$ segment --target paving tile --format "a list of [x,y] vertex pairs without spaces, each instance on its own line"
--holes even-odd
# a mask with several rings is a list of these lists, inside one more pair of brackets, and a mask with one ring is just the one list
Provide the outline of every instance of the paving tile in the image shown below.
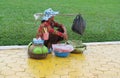
[[14,71],[8,70],[3,70],[1,73],[1,74],[6,75],[14,75],[16,73]]
[[69,78],[69,76],[64,76],[66,75],[59,77],[61,78]]
[[26,70],[24,68],[20,67],[16,67],[11,69],[13,71],[20,72],[24,72]]
[[5,78],[22,78],[20,76],[12,75],[8,75],[10,76],[5,76]]
[[0,63],[0,67],[3,67],[7,65],[6,63],[2,62]]
[[16,72],[16,76],[21,77],[26,77],[27,76],[28,78],[29,74],[30,73],[22,72]]
[[61,76],[59,75],[50,75],[48,76],[44,77],[46,78],[61,78]]
[[6,78],[2,75],[0,75],[0,78]]

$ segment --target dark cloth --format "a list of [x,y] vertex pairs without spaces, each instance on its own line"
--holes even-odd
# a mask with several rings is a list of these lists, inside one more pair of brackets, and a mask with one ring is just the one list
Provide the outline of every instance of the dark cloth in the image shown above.
[[[59,43],[58,42],[63,40],[63,37],[61,37],[55,34],[51,33],[49,35],[49,39],[47,40],[45,40],[44,44],[46,47],[51,48],[52,47],[52,43],[53,44]],[[62,33],[64,33],[64,30],[60,27],[56,30]]]

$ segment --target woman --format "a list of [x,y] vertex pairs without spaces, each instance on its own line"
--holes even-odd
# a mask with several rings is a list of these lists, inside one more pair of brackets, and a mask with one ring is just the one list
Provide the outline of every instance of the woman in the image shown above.
[[45,32],[44,28],[45,29],[47,29],[48,34],[49,32],[49,37],[47,41],[46,39],[44,43],[45,45],[46,46],[50,49],[52,46],[52,44],[55,44],[62,40],[65,40],[63,39],[67,40],[68,38],[66,29],[63,25],[58,23],[54,21],[54,16],[60,12],[56,12],[54,11],[50,8],[44,11],[44,16],[42,18],[41,24],[39,28],[38,27],[37,38],[40,37],[43,39],[43,35]]

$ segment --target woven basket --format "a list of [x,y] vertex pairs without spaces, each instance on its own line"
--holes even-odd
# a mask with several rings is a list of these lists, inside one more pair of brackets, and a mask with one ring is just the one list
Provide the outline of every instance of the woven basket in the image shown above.
[[83,48],[76,48],[70,53],[78,54],[82,54],[83,53],[85,49]]
[[30,58],[38,59],[42,59],[46,58],[48,53],[42,54],[35,54],[31,51],[33,50],[28,49],[28,54]]
[[42,59],[46,58],[48,53],[39,54],[35,54],[33,51],[33,49],[37,46],[39,45],[33,45],[31,42],[28,47],[28,54],[30,58],[37,59]]

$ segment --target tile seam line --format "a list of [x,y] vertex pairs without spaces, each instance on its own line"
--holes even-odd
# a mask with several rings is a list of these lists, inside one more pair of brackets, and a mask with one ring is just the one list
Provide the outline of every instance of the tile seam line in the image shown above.
[[[84,44],[88,46],[93,46],[106,45],[119,45],[120,43],[120,41],[114,41],[110,42],[95,42],[83,43]],[[21,49],[29,47],[26,45],[11,45],[9,46],[0,46],[0,50],[6,50],[9,49],[7,50],[12,49]]]

